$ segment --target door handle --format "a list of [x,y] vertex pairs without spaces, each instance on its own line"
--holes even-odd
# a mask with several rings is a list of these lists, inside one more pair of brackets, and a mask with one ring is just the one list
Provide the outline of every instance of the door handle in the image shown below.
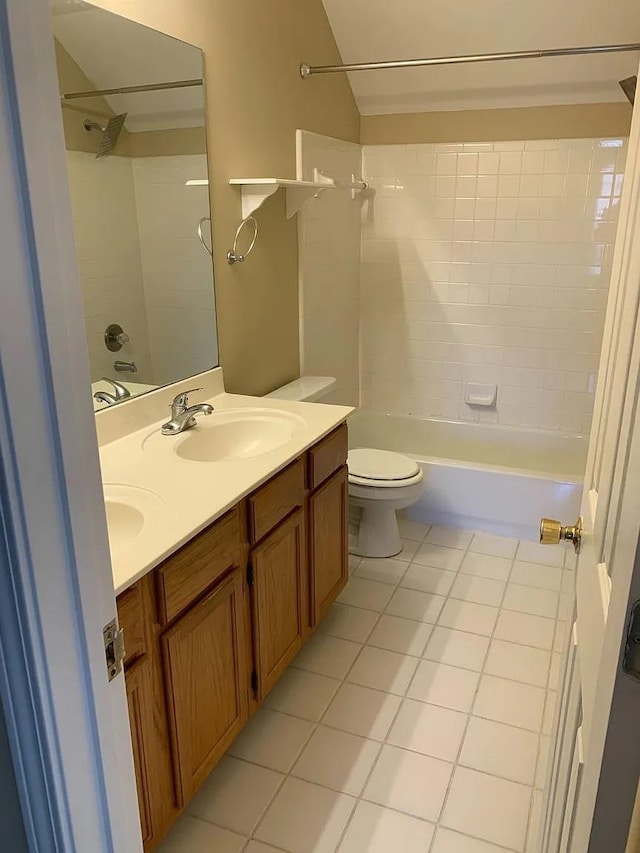
[[583,521],[580,516],[574,526],[564,526],[557,520],[546,518],[542,518],[540,524],[540,543],[544,545],[558,544],[562,541],[569,541],[573,543],[576,554],[580,553],[581,542],[583,527]]

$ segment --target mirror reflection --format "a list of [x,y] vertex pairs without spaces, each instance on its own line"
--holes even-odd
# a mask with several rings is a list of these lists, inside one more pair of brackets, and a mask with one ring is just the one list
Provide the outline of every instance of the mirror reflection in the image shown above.
[[51,5],[66,146],[76,248],[82,289],[95,410],[217,366],[218,358],[209,203],[203,80],[203,56],[199,49],[86,3],[57,0]]

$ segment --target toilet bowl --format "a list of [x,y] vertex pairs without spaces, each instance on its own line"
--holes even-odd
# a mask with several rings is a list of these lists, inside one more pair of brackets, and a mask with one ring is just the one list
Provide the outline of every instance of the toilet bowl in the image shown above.
[[[391,557],[401,552],[402,546],[395,511],[407,508],[417,502],[422,494],[424,486],[422,469],[415,461],[401,454],[377,449],[361,448],[348,452],[349,508],[355,508],[357,516],[350,527],[349,550],[352,554],[365,557]],[[269,398],[303,401],[322,401],[335,390],[337,385],[335,377],[313,376],[303,376],[267,394]]]
[[423,473],[419,463],[401,454],[377,449],[362,448],[351,450],[348,455],[349,505],[360,510],[359,518],[352,523],[349,540],[349,552],[357,556],[382,558],[394,556],[402,551],[402,547],[396,515],[397,511],[409,507],[418,501],[424,489]]

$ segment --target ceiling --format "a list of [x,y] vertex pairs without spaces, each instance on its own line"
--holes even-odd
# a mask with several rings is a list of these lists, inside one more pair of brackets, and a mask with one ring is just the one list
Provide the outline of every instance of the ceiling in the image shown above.
[[[96,89],[111,88],[198,78],[203,78],[203,63],[201,50],[176,39],[79,0],[50,0],[54,35],[84,72]],[[204,125],[204,98],[202,86],[128,95],[107,96],[108,104],[116,114],[127,112],[126,128],[132,132]],[[89,104],[83,100],[75,103]]]
[[[555,48],[612,43],[640,42],[640,2],[634,0],[462,0],[323,0],[344,62],[349,63]],[[349,75],[360,112],[366,114],[519,107],[556,104],[609,102],[625,100],[617,81],[638,72],[639,53],[613,55],[511,61],[430,68],[354,72]],[[304,56],[300,59],[309,65],[322,64],[324,57]]]

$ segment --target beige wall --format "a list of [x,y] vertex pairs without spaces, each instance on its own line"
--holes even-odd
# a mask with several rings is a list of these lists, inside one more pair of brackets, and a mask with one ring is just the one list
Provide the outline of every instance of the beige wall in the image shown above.
[[208,130],[220,355],[229,391],[259,394],[295,377],[299,370],[297,230],[295,219],[285,220],[283,191],[268,200],[257,216],[261,231],[253,255],[244,265],[229,266],[225,258],[241,216],[239,190],[228,185],[229,177],[262,176],[295,177],[295,129],[302,128],[354,141],[359,140],[359,115],[346,75],[325,75],[304,82],[297,73],[300,62],[332,63],[341,60],[320,0],[272,0],[268,3],[249,0],[184,0],[180,4],[164,0],[93,0],[97,6],[125,15],[204,49]]
[[501,141],[546,139],[591,138],[629,135],[632,111],[631,105],[625,102],[613,103],[524,108],[518,109],[478,110],[361,116],[361,143],[365,145]]

